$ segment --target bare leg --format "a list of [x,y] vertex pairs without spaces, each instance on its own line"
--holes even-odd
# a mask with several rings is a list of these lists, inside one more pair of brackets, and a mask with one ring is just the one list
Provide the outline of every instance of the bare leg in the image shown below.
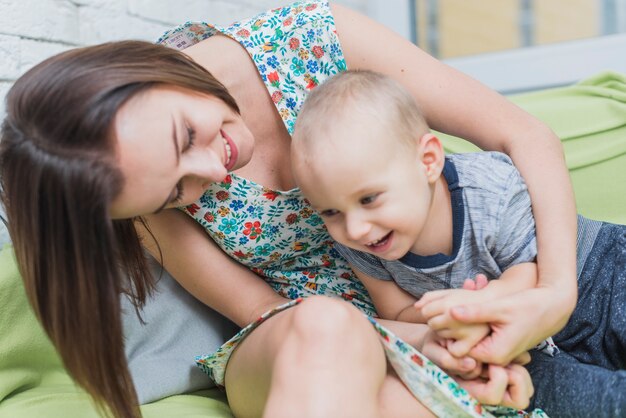
[[386,362],[382,347],[371,325],[356,308],[344,302],[323,297],[310,297],[297,306],[275,316],[260,326],[243,341],[231,357],[226,373],[226,387],[230,405],[235,416],[242,418],[265,416],[272,417],[363,417],[400,416],[397,411],[412,411],[411,416],[428,416],[427,410],[421,406],[395,377],[386,377]]
[[387,418],[410,418],[435,418],[435,415],[418,401],[414,396],[404,385],[395,372],[392,367],[388,364],[388,372],[379,393],[379,401],[381,416]]

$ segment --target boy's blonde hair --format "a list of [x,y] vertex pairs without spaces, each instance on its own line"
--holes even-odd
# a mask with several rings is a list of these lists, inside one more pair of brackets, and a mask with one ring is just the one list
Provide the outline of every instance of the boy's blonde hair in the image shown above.
[[412,96],[397,82],[389,77],[376,72],[361,70],[349,70],[338,74],[316,88],[310,93],[301,110],[294,129],[293,141],[297,142],[313,140],[315,142],[348,117],[360,116],[366,120],[389,128],[402,143],[413,144],[423,135],[430,131],[427,124]]

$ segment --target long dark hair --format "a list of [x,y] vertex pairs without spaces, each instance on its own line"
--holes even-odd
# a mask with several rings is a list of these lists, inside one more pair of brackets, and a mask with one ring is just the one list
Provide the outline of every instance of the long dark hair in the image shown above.
[[110,203],[122,189],[125,181],[116,164],[112,125],[117,110],[132,96],[157,84],[173,85],[216,96],[238,112],[238,107],[230,94],[210,73],[178,51],[141,41],[123,41],[76,49],[51,57],[33,68],[16,81],[7,95],[7,115],[2,125],[0,145],[0,168],[1,198],[6,210],[9,231],[27,294],[36,314],[59,353],[68,372],[94,399],[102,412],[123,418],[140,416],[137,398],[124,354],[119,298],[122,292],[130,293],[137,308],[142,306],[147,295],[154,286],[134,224],[137,219],[112,220],[109,214]]

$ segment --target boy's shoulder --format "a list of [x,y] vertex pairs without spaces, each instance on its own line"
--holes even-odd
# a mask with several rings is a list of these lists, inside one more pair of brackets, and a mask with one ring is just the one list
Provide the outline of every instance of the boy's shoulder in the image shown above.
[[445,158],[453,164],[457,174],[460,187],[465,187],[485,189],[495,189],[494,192],[498,192],[501,188],[505,187],[512,181],[516,182],[523,181],[517,169],[508,155],[500,152],[476,152],[472,153],[449,154]]

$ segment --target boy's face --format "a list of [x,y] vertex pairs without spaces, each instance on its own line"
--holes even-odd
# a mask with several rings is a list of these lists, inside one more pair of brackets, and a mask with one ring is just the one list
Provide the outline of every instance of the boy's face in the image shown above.
[[[423,152],[424,137],[407,146],[398,139],[388,137],[391,133],[382,129],[372,129],[367,122],[349,130],[334,130],[332,139],[323,139],[325,146],[314,145],[308,149],[307,163],[297,156],[294,168],[294,173],[303,192],[315,209],[319,211],[331,236],[337,241],[349,247],[376,255],[381,258],[390,260],[399,259],[411,250],[420,237],[423,228],[429,217],[432,198],[432,185],[439,176],[440,170],[435,176],[431,175],[428,158]],[[433,139],[440,148],[439,141],[431,135],[427,136]]]

